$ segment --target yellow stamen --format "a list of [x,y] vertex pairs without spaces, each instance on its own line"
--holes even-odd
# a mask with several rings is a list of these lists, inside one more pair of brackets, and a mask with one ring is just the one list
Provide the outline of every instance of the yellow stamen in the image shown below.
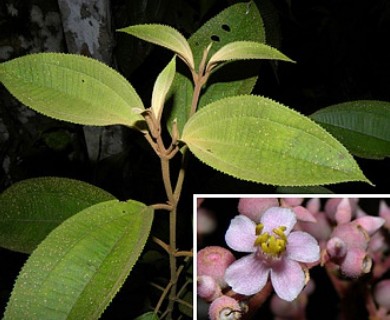
[[256,235],[260,235],[264,227],[264,225],[260,223],[256,225]]
[[257,237],[254,243],[255,246],[259,246],[265,254],[273,256],[278,256],[286,250],[287,241],[287,237],[284,232],[287,228],[285,226],[281,226],[272,230],[275,236],[270,234],[266,232],[265,233],[261,233],[264,227],[261,223],[256,226],[256,233]]

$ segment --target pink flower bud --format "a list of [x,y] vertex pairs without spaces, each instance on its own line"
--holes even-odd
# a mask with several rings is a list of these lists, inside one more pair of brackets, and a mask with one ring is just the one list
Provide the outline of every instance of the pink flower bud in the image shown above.
[[212,233],[216,228],[217,224],[214,216],[212,212],[207,209],[200,207],[202,208],[198,208],[197,213],[197,233],[200,235]]
[[352,248],[354,249],[349,249],[344,259],[340,265],[341,272],[348,277],[352,278],[356,278],[366,273],[370,272],[372,265],[372,261],[370,257],[366,253],[366,251],[358,248]]
[[384,225],[385,221],[383,218],[377,217],[368,216],[364,216],[356,219],[352,222],[352,224],[359,225],[371,236],[372,235],[377,231]]
[[203,202],[204,200],[204,198],[198,198],[196,199],[197,203],[197,208],[199,208]]
[[237,320],[241,318],[241,309],[239,303],[234,299],[230,297],[223,295],[212,302],[209,308],[209,316],[211,320]]
[[266,210],[272,207],[278,207],[279,203],[277,198],[240,198],[238,205],[238,209],[239,213],[248,216],[252,221],[259,222],[262,215]]
[[341,224],[350,222],[352,217],[352,208],[349,199],[345,198],[340,201],[340,202],[337,206],[337,208],[335,214],[335,218],[338,224]]
[[320,210],[321,206],[321,202],[319,198],[311,198],[313,199],[309,199],[306,204],[306,208],[311,212],[314,213],[318,213]]
[[296,206],[296,207],[291,208],[294,213],[299,221],[311,222],[313,223],[317,222],[314,214],[304,207],[300,206]]
[[293,319],[300,314],[300,308],[301,308],[299,299],[296,299],[292,301],[287,301],[280,298],[276,295],[272,295],[271,302],[270,306],[272,313],[276,316],[283,318]]
[[282,198],[281,200],[282,206],[289,207],[293,207],[298,206],[302,204],[304,200],[303,198]]
[[368,246],[369,237],[367,233],[361,226],[355,225],[351,223],[339,225],[333,230],[331,237],[337,237],[343,240],[347,244],[348,249],[353,248],[359,248],[363,250],[366,250]]
[[344,257],[347,253],[347,246],[343,240],[337,237],[333,237],[327,242],[326,249],[331,259],[339,259]]
[[380,307],[382,307],[388,311],[390,311],[390,279],[386,279],[381,281],[376,284],[374,291],[374,298]]
[[379,216],[383,218],[385,221],[385,229],[386,227],[389,231],[390,229],[390,205],[389,207],[383,199],[380,203],[379,210]]
[[306,222],[301,222],[300,220],[300,225],[302,229],[310,234],[315,237],[318,241],[325,240],[329,239],[331,232],[332,234],[332,229],[327,218],[324,213],[320,212],[316,213],[314,213],[314,216],[317,222],[316,223]]
[[198,276],[206,275],[212,277],[217,283],[221,288],[226,288],[227,284],[224,279],[224,274],[226,269],[231,263],[235,261],[235,258],[231,252],[227,249],[222,247],[216,246],[211,246],[201,249],[197,254],[197,272]]
[[[342,200],[341,198],[332,198],[328,200],[327,201],[325,205],[325,212],[330,219],[334,221],[336,221],[336,216],[337,208],[339,204]],[[351,212],[354,213],[357,207],[357,203],[359,199],[351,198],[348,199],[351,207]]]
[[220,287],[212,277],[203,275],[204,276],[198,276],[197,281],[197,295],[206,301],[210,302],[214,300],[222,295]]

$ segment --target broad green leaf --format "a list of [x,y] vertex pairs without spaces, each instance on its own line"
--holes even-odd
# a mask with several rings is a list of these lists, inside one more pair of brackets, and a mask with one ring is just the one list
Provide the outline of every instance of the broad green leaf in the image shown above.
[[176,53],[187,63],[189,67],[193,69],[194,65],[193,54],[189,45],[187,41],[181,33],[175,29],[171,27],[166,25],[156,24],[142,24],[138,25],[135,25],[120,29],[118,31],[127,33],[136,37],[171,50]]
[[209,61],[210,65],[214,64],[218,62],[233,60],[260,59],[282,60],[286,61],[293,62],[291,59],[286,56],[276,49],[267,45],[266,44],[252,41],[235,41],[224,46],[211,57]]
[[144,314],[139,316],[135,319],[133,320],[159,320],[159,317],[153,312],[148,312]]
[[144,246],[149,234],[153,218],[153,209],[135,201],[120,202],[116,200],[111,200],[90,207],[80,212],[67,220],[58,227],[40,244],[27,261],[19,274],[5,312],[4,320],[13,319],[45,320],[74,319],[98,319],[120,288],[137,260]]
[[65,178],[49,177],[45,178],[35,178],[22,181],[13,185],[0,194],[0,246],[6,248],[16,251],[27,253],[31,253],[42,240],[54,229],[65,220],[82,210],[97,203],[115,199],[112,195],[99,188],[84,182]]
[[238,178],[261,183],[285,186],[303,186],[327,184],[348,181],[368,181],[362,173],[353,158],[343,146],[327,132],[308,118],[278,103],[264,97],[244,95],[220,100],[209,105],[197,112],[187,123],[183,132],[182,139],[199,159],[214,168]]
[[152,95],[152,101],[151,103],[152,109],[157,119],[160,119],[166,96],[169,91],[173,81],[175,75],[176,65],[176,57],[174,57],[159,75],[154,85]]
[[96,60],[79,55],[55,53],[40,53],[23,56],[0,64],[0,80],[13,95],[24,104],[38,112],[53,118],[79,124],[101,126],[119,124],[131,126],[143,118],[137,113],[132,108],[143,108],[142,102],[134,89],[127,80],[113,69]]
[[390,102],[370,100],[355,101],[347,102],[331,106],[320,110],[311,115],[311,118],[325,128],[335,137],[354,155],[365,158],[380,159],[390,156]]
[[[229,43],[236,41],[246,41],[265,42],[265,32],[261,16],[257,7],[252,1],[248,3],[238,3],[231,6],[224,10],[208,21],[190,37],[189,42],[194,55],[195,65],[198,66],[205,49],[212,41],[212,45],[209,54],[211,56],[221,48]],[[230,64],[219,70],[214,73],[205,87],[199,102],[199,108],[209,103],[225,97],[243,94],[249,94],[252,90],[257,80],[259,62],[240,61]],[[181,90],[184,85],[182,83],[184,78],[185,82],[192,83],[192,79],[183,72],[179,76],[175,77],[173,88],[177,88],[177,90],[172,90],[173,101],[172,108],[167,121],[168,126],[170,127],[173,119],[178,119],[178,127],[181,132],[189,116],[191,106],[192,98],[188,91]]]

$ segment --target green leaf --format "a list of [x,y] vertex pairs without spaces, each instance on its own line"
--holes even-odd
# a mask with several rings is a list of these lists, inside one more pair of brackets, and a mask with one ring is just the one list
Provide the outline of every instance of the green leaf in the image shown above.
[[189,120],[184,129],[182,139],[199,159],[214,168],[228,174],[241,179],[263,183],[284,186],[303,186],[327,184],[348,181],[368,181],[362,173],[354,160],[345,148],[335,139],[323,129],[308,118],[282,105],[264,97],[247,95],[227,98],[217,101],[200,110]]
[[175,29],[169,26],[160,24],[141,24],[131,26],[117,30],[117,31],[124,32],[146,41],[166,48],[171,50],[176,53],[187,63],[190,68],[194,69],[194,64],[193,55],[190,47],[187,41],[181,33]]
[[152,96],[152,101],[151,103],[152,109],[157,119],[160,119],[163,108],[165,101],[166,96],[169,91],[173,81],[175,75],[176,65],[176,57],[174,57],[159,75],[154,85]]
[[209,61],[209,65],[212,65],[218,62],[233,60],[260,59],[265,59],[282,60],[286,61],[293,62],[292,60],[274,48],[262,43],[251,41],[236,41],[226,45],[220,49],[211,57]]
[[159,317],[153,312],[148,312],[144,314],[139,316],[133,320],[159,320]]
[[16,251],[27,253],[31,253],[42,240],[54,229],[65,220],[82,210],[95,204],[109,200],[116,199],[112,195],[99,188],[84,182],[65,178],[49,177],[45,178],[35,178],[22,181],[11,186],[0,195],[0,246]]
[[195,65],[198,65],[202,59],[203,53],[210,43],[212,44],[209,54],[214,55],[219,49],[232,42],[245,40],[265,43],[265,32],[262,19],[257,7],[252,1],[248,3],[237,3],[227,8],[208,21],[190,37],[189,42],[194,54]]
[[133,108],[143,108],[142,102],[134,89],[127,80],[114,70],[99,61],[79,55],[54,53],[41,53],[24,56],[0,64],[0,80],[13,95],[24,104],[38,112],[53,118],[79,124],[99,126],[121,124],[132,127],[136,121],[142,120],[141,116],[133,111]]
[[347,102],[331,106],[320,110],[311,115],[311,118],[321,125],[340,141],[341,141],[348,150],[353,154],[360,157],[372,159],[382,159],[390,156],[390,102],[370,100],[355,101]]
[[[265,42],[265,32],[261,16],[255,4],[251,2],[249,3],[238,3],[231,6],[224,10],[208,21],[190,37],[189,42],[193,52],[196,67],[199,63],[205,49],[212,41],[212,45],[209,54],[212,55],[227,44],[236,41],[246,41]],[[209,103],[225,97],[243,94],[249,94],[256,84],[259,66],[258,62],[239,61],[228,65],[212,74],[203,92],[198,107],[200,108]],[[184,125],[188,119],[191,107],[192,97],[192,79],[188,77],[186,73],[181,72],[180,76],[176,76],[172,87],[177,90],[171,90],[170,94],[173,98],[173,102],[170,114],[167,118],[168,127],[170,127],[173,119],[177,119],[179,131],[182,132]],[[187,90],[183,90],[184,85]]]
[[98,319],[122,285],[142,251],[149,234],[153,218],[153,209],[135,201],[120,202],[116,200],[112,200],[95,205],[84,210],[67,220],[52,232],[37,248],[32,254],[22,269],[18,277],[6,309],[4,320],[11,319],[47,320],[68,319]]
[[320,186],[310,186],[306,187],[279,187],[276,189],[276,193],[285,194],[332,194],[334,193],[330,190],[324,187]]

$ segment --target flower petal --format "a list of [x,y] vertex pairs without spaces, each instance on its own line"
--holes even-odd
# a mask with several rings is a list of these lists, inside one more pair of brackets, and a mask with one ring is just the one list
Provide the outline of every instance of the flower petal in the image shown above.
[[225,235],[225,240],[229,247],[239,252],[255,252],[257,248],[253,246],[256,239],[256,224],[252,220],[247,217],[243,215],[239,215],[232,219],[229,227]]
[[282,259],[278,264],[273,266],[271,270],[271,281],[274,289],[277,295],[282,299],[288,301],[293,301],[298,295],[302,291],[305,284],[305,275],[299,263],[288,259]]
[[309,234],[305,232],[299,231],[295,231],[288,236],[286,250],[286,258],[294,260],[301,262],[310,263],[318,261],[320,257],[320,249],[317,241],[314,237]]
[[238,260],[233,263],[226,269],[225,276],[225,280],[234,292],[245,295],[251,295],[260,292],[263,288],[267,282],[268,276],[270,270],[260,259],[256,257],[256,254],[250,254]]
[[297,221],[296,217],[293,211],[289,208],[276,207],[272,207],[265,212],[261,218],[261,222],[264,226],[263,232],[267,232],[272,233],[272,230],[281,226],[285,226],[286,228],[285,234],[288,235]]

